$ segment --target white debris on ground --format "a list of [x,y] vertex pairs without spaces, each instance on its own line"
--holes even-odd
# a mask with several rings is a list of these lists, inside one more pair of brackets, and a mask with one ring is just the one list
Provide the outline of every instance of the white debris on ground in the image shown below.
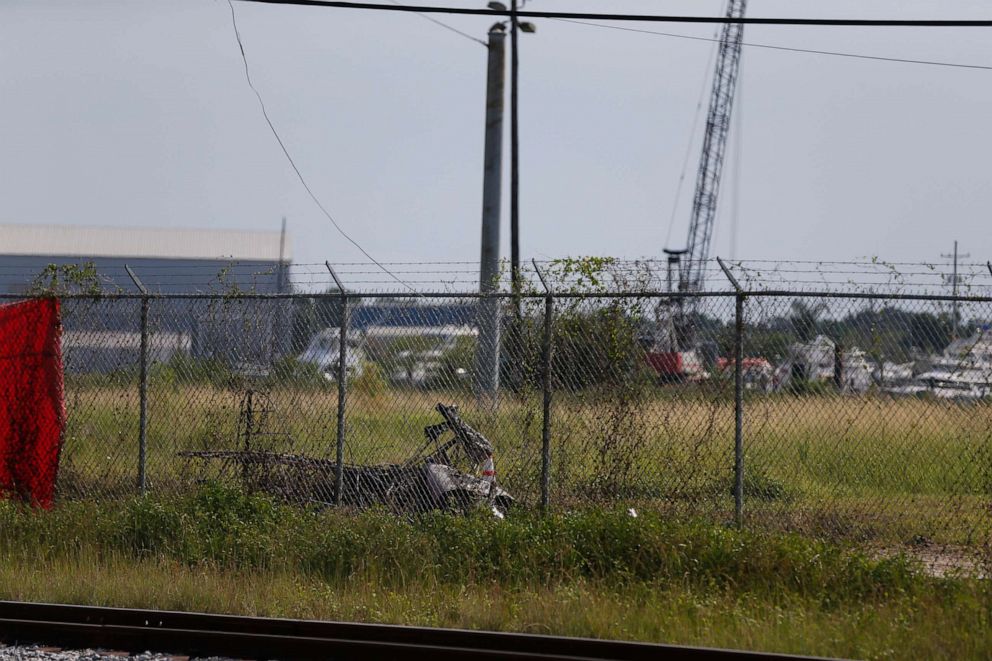
[[[34,645],[14,646],[7,646],[0,642],[0,661],[175,661],[179,660],[187,661],[190,657],[147,652],[130,655],[124,652],[87,649],[81,650],[66,650],[58,648]],[[227,661],[221,657],[207,657],[193,661]]]

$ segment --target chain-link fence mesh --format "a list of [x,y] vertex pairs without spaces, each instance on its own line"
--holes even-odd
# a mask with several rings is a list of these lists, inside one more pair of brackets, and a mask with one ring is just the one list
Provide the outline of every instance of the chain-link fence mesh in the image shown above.
[[952,562],[950,551],[988,545],[992,483],[992,334],[987,330],[992,311],[990,302],[950,302],[924,299],[892,300],[870,298],[754,297],[746,301],[745,355],[754,357],[746,364],[745,419],[746,466],[745,489],[749,520],[823,535],[888,544],[909,543],[937,561]]
[[[965,566],[989,555],[992,488],[992,303],[988,298],[876,292],[788,293],[756,289],[694,295],[665,294],[666,279],[636,265],[614,270],[608,282],[570,267],[525,280],[520,292],[483,298],[462,292],[277,294],[67,296],[63,302],[63,349],[67,419],[57,487],[59,498],[113,498],[141,492],[180,493],[210,479],[317,505],[380,506],[404,512],[483,505],[504,512],[509,505],[563,509],[593,506],[660,509],[678,515],[807,533],[889,549],[910,547],[935,563]],[[142,394],[142,346],[147,366]]]

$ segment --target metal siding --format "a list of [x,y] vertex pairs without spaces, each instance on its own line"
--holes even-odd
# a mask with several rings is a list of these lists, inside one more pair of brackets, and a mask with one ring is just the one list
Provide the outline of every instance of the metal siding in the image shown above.
[[[183,259],[201,260],[279,261],[281,232],[277,231],[262,231],[195,229],[188,228],[178,229],[76,226],[25,224],[0,224],[0,249],[3,255],[23,255],[28,256],[61,255],[80,258],[103,257]],[[288,245],[283,259],[291,258]]]
[[278,260],[264,261],[198,260],[157,258],[121,258],[101,257],[85,258],[63,255],[49,255],[33,256],[0,254],[0,291],[7,293],[21,293],[26,292],[49,264],[80,264],[92,260],[105,290],[119,289],[133,293],[137,289],[124,270],[125,263],[132,268],[149,291],[164,293],[225,292],[235,285],[241,289],[267,293],[278,291]]
[[[135,286],[124,270],[125,263],[131,267],[149,291],[159,293],[229,292],[234,288],[265,293],[277,292],[279,287],[278,264],[276,260],[233,263],[227,260],[208,260],[96,257],[91,259],[62,255],[41,256],[0,255],[0,292],[25,293],[48,264],[74,264],[93,261],[104,292],[116,291],[137,292]],[[290,301],[268,301],[269,313],[251,321],[245,318],[241,305],[207,305],[202,302],[180,299],[153,300],[151,311],[154,333],[180,333],[190,338],[189,352],[195,357],[218,357],[233,365],[243,361],[244,357],[262,355],[264,348],[278,356],[286,351],[292,310]],[[63,304],[63,326],[68,333],[136,333],[140,330],[139,317],[140,302],[135,300],[108,300],[97,306],[86,300],[66,300]],[[134,350],[111,343],[97,342],[91,347],[75,347],[67,361],[67,371],[77,371],[82,364],[98,371],[115,371],[135,362]]]

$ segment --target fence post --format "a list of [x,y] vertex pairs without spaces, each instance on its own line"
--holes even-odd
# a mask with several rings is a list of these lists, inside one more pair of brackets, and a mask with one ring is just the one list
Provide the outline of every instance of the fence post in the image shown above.
[[334,501],[335,505],[340,506],[342,501],[345,430],[346,397],[347,393],[347,336],[349,324],[348,296],[341,282],[328,261],[324,261],[326,266],[336,284],[340,293],[339,336],[339,351],[337,371],[337,387],[338,391],[335,466],[335,486]]
[[833,381],[837,392],[841,392],[843,389],[843,346],[838,342],[834,345],[833,368]]
[[147,426],[148,370],[148,323],[149,299],[146,289],[137,276],[129,266],[125,264],[125,269],[136,286],[143,295],[141,299],[141,306],[139,364],[139,435],[137,485],[140,495],[144,496],[147,490],[146,483]]
[[552,397],[551,373],[553,303],[553,293],[536,262],[532,260],[536,272],[546,292],[545,298],[544,321],[542,344],[542,386],[543,398],[542,421],[542,453],[541,476],[541,506],[543,511],[547,512],[550,506],[550,478],[551,458],[550,435],[550,421]]
[[745,296],[739,292],[736,296],[735,317],[735,393],[734,397],[735,405],[735,474],[734,492],[735,508],[735,523],[740,527],[743,523],[744,458],[742,433],[743,419],[743,309]]
[[735,523],[738,527],[743,526],[744,482],[743,421],[743,340],[744,331],[743,324],[745,294],[730,270],[718,256],[717,261],[726,276],[736,291],[735,302],[734,372],[735,443],[734,448],[734,485]]

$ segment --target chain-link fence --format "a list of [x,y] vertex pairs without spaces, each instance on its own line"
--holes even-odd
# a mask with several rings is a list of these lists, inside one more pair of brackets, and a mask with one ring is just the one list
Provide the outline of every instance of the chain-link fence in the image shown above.
[[512,503],[524,507],[564,509],[594,505],[660,509],[678,515],[802,532],[889,548],[914,548],[927,558],[961,566],[988,552],[992,513],[992,299],[978,295],[863,291],[804,292],[755,288],[741,265],[717,270],[727,291],[675,294],[634,267],[604,275],[569,265],[528,280],[517,293],[337,291],[294,294],[71,294],[63,297],[63,348],[67,418],[57,489],[60,498],[105,498],[142,492],[179,493],[209,479],[270,492],[292,501],[358,507],[376,505],[410,512],[483,503],[503,513]]

